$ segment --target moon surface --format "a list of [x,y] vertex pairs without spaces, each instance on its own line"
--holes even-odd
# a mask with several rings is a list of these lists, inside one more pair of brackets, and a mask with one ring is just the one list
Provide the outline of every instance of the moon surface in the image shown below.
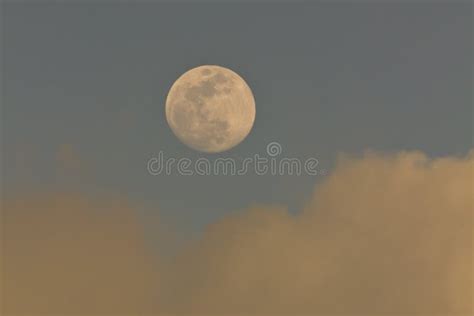
[[255,101],[251,90],[247,84],[238,74],[231,70],[223,67],[212,65],[204,65],[189,70],[179,77],[171,87],[166,100],[166,119],[174,134],[186,145],[201,152],[214,153],[225,151],[237,145],[246,138],[252,128],[255,118]]

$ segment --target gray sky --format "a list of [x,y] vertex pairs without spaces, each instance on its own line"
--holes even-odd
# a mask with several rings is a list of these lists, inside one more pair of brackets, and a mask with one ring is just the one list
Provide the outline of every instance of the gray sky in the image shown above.
[[[146,168],[147,160],[162,150],[169,156],[196,158],[213,156],[195,152],[180,143],[168,128],[164,115],[164,102],[169,88],[176,78],[188,69],[203,64],[215,64],[230,68],[245,78],[255,95],[257,110],[255,125],[247,140],[221,157],[247,157],[264,152],[268,142],[279,141],[286,156],[319,158],[321,168],[330,171],[339,152],[359,154],[368,149],[384,151],[421,150],[434,157],[465,154],[472,146],[472,6],[469,2],[445,3],[398,2],[379,4],[374,2],[297,4],[161,4],[155,3],[119,4],[79,1],[73,4],[23,4],[11,2],[2,6],[2,82],[2,156],[4,167],[3,190],[10,194],[72,188],[94,193],[119,194],[154,208],[158,206],[163,215],[186,226],[199,227],[234,210],[256,203],[284,204],[295,210],[302,206],[321,177],[270,176],[212,177],[150,176]],[[58,168],[58,155],[77,162],[78,168]]]

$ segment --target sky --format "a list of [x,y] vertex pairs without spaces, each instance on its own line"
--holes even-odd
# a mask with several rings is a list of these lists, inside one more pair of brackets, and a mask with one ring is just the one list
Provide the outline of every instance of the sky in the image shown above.
[[[377,315],[386,314],[468,314],[472,307],[472,220],[473,190],[472,3],[468,1],[437,2],[401,1],[386,2],[242,3],[179,3],[99,1],[49,2],[3,1],[1,7],[2,60],[1,127],[3,249],[5,310],[12,314],[125,314],[145,313],[246,314],[252,313]],[[250,135],[237,147],[220,154],[203,154],[185,146],[176,138],[165,120],[165,100],[172,83],[187,70],[207,63],[230,68],[244,78],[255,96],[256,120]],[[319,175],[211,176],[150,175],[146,162],[163,150],[165,156],[214,159],[220,156],[238,159],[264,153],[269,142],[279,142],[285,157],[318,158]],[[94,285],[99,301],[81,290]],[[62,260],[65,268],[59,273],[56,266]],[[90,250],[98,260],[87,259]]]

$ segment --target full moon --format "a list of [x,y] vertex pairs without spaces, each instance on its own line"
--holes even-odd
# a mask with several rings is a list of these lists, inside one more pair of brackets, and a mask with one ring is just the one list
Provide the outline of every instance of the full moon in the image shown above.
[[166,114],[167,122],[178,139],[188,146],[201,152],[214,153],[225,151],[237,145],[246,138],[252,128],[255,118],[255,101],[251,90],[247,84],[238,74],[231,70],[223,67],[212,65],[203,65],[187,71],[176,80],[169,91],[166,101]]

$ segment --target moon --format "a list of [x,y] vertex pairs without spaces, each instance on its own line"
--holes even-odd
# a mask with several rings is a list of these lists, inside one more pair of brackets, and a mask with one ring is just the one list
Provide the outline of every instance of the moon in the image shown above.
[[252,129],[255,119],[255,101],[251,90],[243,78],[233,71],[224,67],[213,65],[203,65],[187,71],[176,80],[169,91],[166,101],[166,119],[172,131],[181,142],[198,151],[209,153],[216,153],[225,151],[234,147],[244,140]]

